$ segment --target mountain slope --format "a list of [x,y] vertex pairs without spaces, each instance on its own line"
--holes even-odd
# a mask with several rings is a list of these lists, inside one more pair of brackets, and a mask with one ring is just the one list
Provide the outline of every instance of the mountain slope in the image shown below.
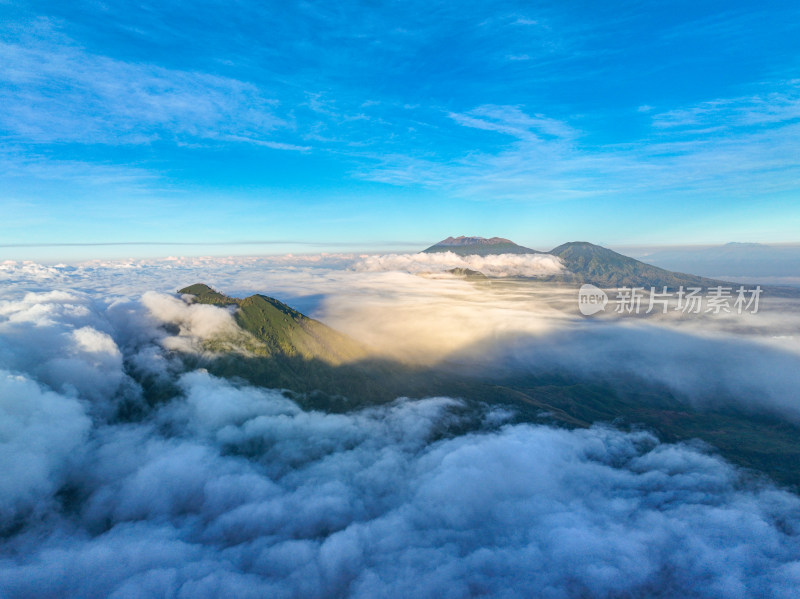
[[204,284],[195,284],[182,289],[177,293],[192,295],[197,303],[225,306],[238,306],[233,316],[240,327],[251,334],[260,342],[256,349],[257,353],[267,356],[279,355],[309,359],[319,359],[331,364],[336,364],[361,359],[366,356],[366,350],[352,339],[301,313],[273,298],[258,294],[242,299],[229,297],[221,294]]
[[698,276],[674,272],[653,266],[618,253],[603,247],[586,242],[570,242],[554,248],[549,253],[560,258],[569,272],[565,275],[561,275],[557,278],[566,282],[589,283],[602,287],[660,287],[665,286],[675,289],[680,286],[689,287],[708,287],[723,284],[722,282]]
[[516,244],[510,240],[498,237],[489,238],[460,236],[460,237],[449,237],[424,250],[423,253],[431,253],[452,252],[458,255],[481,255],[479,256],[502,254],[537,254],[541,252]]

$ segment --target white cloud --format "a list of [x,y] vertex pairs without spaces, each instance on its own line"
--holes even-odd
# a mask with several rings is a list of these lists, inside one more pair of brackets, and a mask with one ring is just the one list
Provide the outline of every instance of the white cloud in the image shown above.
[[105,354],[113,357],[122,356],[112,338],[107,334],[96,330],[87,326],[73,331],[72,335],[78,346],[84,351],[95,354]]
[[65,396],[43,389],[27,377],[0,369],[0,524],[0,528],[13,524],[20,517],[41,517],[53,508],[49,503],[49,498],[63,483],[66,466],[83,447],[90,428],[90,421],[77,398]]
[[27,293],[21,301],[0,301],[0,366],[35,374],[34,378],[53,387],[57,391],[68,394],[75,393],[97,402],[113,394],[127,380],[123,370],[123,356],[109,332],[112,327],[102,309],[87,294],[59,291],[42,293]]
[[[736,338],[709,327],[698,325],[696,319],[692,324],[661,322],[656,326],[646,323],[614,322],[597,322],[591,327],[576,326],[555,328],[540,336],[508,334],[488,341],[476,353],[469,348],[455,356],[471,365],[466,368],[477,372],[482,368],[513,372],[551,373],[555,372],[596,381],[637,380],[647,384],[655,383],[672,391],[678,399],[701,410],[733,405],[752,413],[771,413],[800,424],[800,405],[797,394],[800,383],[800,339],[790,333],[785,339],[772,339],[754,334],[749,338]],[[727,326],[737,326],[735,322],[728,321]]]
[[452,252],[431,253],[374,255],[364,257],[353,265],[354,270],[371,272],[390,271],[399,271],[417,273],[433,271],[440,272],[455,268],[467,268],[481,272],[487,276],[504,277],[522,276],[527,277],[547,276],[563,272],[564,267],[559,257],[542,254],[505,254],[481,256],[477,255],[459,256]]
[[487,130],[505,134],[524,140],[534,141],[544,137],[567,139],[575,137],[578,133],[566,123],[540,114],[530,115],[526,113],[518,107],[508,106],[485,105],[476,108],[466,113],[452,113],[448,116],[459,124],[468,127]]
[[237,326],[230,311],[220,307],[209,305],[188,303],[169,295],[153,292],[146,292],[142,297],[142,303],[156,319],[164,323],[178,324],[181,328],[181,334],[196,336],[202,339],[206,339],[225,334],[236,334],[238,330]]
[[452,400],[440,399],[400,403],[343,416],[304,412],[271,391],[237,387],[198,373],[183,379],[188,403],[168,407],[159,417],[184,433],[165,437],[147,424],[97,429],[91,450],[69,479],[87,498],[77,516],[56,515],[17,534],[15,544],[26,551],[0,559],[0,583],[9,597],[25,596],[34,590],[41,597],[65,595],[126,597],[172,589],[178,596],[387,597],[399,595],[465,597],[477,592],[493,597],[527,597],[546,589],[552,597],[621,594],[641,595],[663,588],[682,596],[735,597],[745,594],[789,597],[800,580],[797,565],[800,499],[770,487],[743,488],[735,468],[684,445],[661,445],[647,433],[622,433],[609,429],[569,431],[520,424],[431,442],[434,434],[454,418]]

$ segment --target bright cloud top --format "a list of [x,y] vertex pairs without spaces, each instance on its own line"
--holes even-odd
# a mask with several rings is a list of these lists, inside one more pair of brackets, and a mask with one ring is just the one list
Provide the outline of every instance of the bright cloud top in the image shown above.
[[521,276],[528,277],[537,277],[557,274],[565,270],[561,261],[557,256],[537,254],[505,254],[481,256],[475,255],[460,256],[452,252],[435,253],[397,254],[366,256],[354,264],[354,269],[360,271],[401,271],[413,273],[440,272],[455,268],[466,268],[479,271],[488,276],[503,277]]

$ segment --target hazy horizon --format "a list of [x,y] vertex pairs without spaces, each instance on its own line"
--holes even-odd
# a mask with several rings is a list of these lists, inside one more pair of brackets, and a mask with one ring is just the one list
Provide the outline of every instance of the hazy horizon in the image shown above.
[[[404,255],[414,255],[436,242],[395,242],[391,245],[376,242],[374,246],[343,243],[335,244],[308,242],[298,246],[301,251],[285,252],[274,251],[256,252],[259,247],[277,250],[291,242],[265,242],[252,241],[245,243],[238,242],[209,244],[178,243],[170,244],[124,242],[105,244],[101,243],[10,247],[6,245],[4,249],[14,252],[3,258],[8,263],[29,261],[46,265],[68,264],[73,265],[100,260],[120,261],[163,260],[191,257],[213,257],[234,256],[242,258],[254,257],[311,256]],[[608,246],[613,250],[642,261],[669,270],[735,282],[759,282],[770,285],[800,285],[800,244],[789,243],[756,244],[745,242],[732,242],[721,245],[662,245]],[[68,250],[68,254],[47,259],[37,258],[37,248],[47,257],[56,249]],[[150,249],[135,255],[129,254],[131,246]],[[518,244],[545,252],[552,249],[539,246]],[[116,250],[104,255],[103,248]],[[87,253],[80,256],[78,248]]]

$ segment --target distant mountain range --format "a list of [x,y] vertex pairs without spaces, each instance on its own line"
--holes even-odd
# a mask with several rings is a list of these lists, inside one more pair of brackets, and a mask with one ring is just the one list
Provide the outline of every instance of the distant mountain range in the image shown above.
[[782,278],[800,283],[800,245],[771,245],[733,242],[724,245],[708,247],[679,247],[661,248],[639,253],[637,257],[664,268],[690,272],[705,276],[750,278],[756,280],[771,279],[777,282]]
[[450,251],[461,256],[471,255],[528,254],[552,255],[558,257],[564,264],[566,270],[563,274],[541,277],[542,280],[575,284],[591,283],[600,287],[667,287],[675,289],[680,286],[706,288],[723,284],[724,282],[694,275],[671,271],[648,264],[600,246],[586,242],[568,242],[547,252],[541,252],[519,245],[508,239],[496,237],[490,238],[460,236],[462,237],[449,237],[424,250],[423,253],[437,253]]

